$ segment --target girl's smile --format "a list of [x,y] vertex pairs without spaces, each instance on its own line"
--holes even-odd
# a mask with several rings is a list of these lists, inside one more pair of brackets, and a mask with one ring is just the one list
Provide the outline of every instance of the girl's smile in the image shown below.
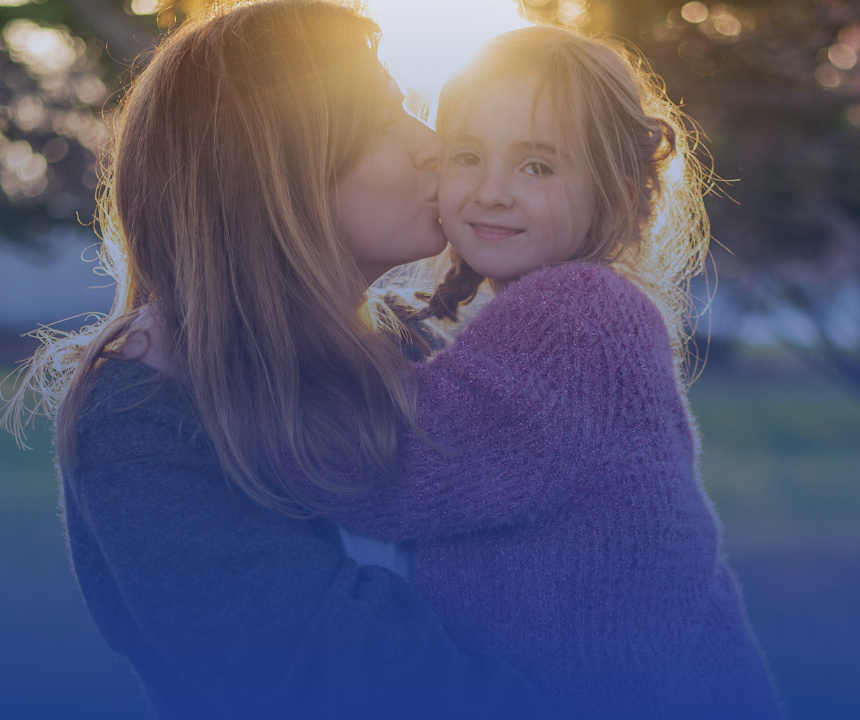
[[469,223],[474,234],[480,239],[490,241],[505,240],[516,236],[524,232],[524,230],[490,223]]

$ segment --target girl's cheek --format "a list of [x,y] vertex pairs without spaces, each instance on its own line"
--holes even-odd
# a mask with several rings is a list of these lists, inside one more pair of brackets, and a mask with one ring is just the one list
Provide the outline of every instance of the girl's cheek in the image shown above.
[[440,176],[439,194],[440,206],[446,205],[450,208],[458,205],[462,205],[467,202],[471,192],[469,181],[454,174],[443,172]]

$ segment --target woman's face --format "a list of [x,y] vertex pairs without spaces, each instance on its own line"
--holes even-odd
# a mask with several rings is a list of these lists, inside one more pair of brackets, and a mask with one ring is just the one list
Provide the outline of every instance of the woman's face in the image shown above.
[[445,247],[446,241],[439,223],[437,167],[441,159],[441,145],[433,131],[403,108],[403,95],[395,82],[390,80],[384,126],[373,144],[355,166],[337,181],[335,217],[338,229],[369,285],[393,267],[439,254]]

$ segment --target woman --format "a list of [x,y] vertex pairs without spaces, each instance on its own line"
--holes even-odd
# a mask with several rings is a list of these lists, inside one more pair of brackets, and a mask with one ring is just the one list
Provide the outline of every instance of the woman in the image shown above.
[[[29,384],[39,387],[49,410],[57,397],[56,436],[69,545],[79,585],[100,630],[113,648],[131,659],[159,718],[549,717],[550,709],[528,683],[495,655],[459,653],[423,600],[392,572],[346,561],[335,528],[296,509],[303,497],[282,470],[278,449],[287,445],[315,482],[330,487],[318,468],[345,459],[392,470],[397,419],[414,420],[414,401],[403,388],[400,374],[408,365],[397,345],[394,316],[367,296],[367,287],[390,267],[438,253],[444,245],[436,207],[438,146],[431,132],[402,111],[402,97],[376,60],[377,27],[340,5],[304,0],[263,2],[223,10],[183,27],[162,43],[123,101],[99,207],[106,263],[118,280],[115,306],[109,317],[72,338],[47,345],[33,363]],[[153,316],[161,327],[170,372],[162,374],[122,356],[146,351],[128,338]],[[360,444],[350,442],[334,409],[346,406],[361,431]],[[22,409],[23,389],[11,410]]]

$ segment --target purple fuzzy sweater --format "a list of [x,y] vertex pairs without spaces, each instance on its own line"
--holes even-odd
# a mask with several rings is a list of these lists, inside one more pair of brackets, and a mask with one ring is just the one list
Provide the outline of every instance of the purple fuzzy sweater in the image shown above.
[[[353,531],[393,541],[418,541],[414,583],[441,617],[455,643],[497,651],[546,691],[562,699],[576,718],[720,718],[764,720],[780,716],[774,688],[745,618],[735,582],[722,554],[719,526],[696,473],[696,442],[674,377],[671,347],[661,316],[642,292],[607,267],[571,263],[537,271],[512,284],[487,306],[450,347],[431,362],[416,366],[420,425],[442,453],[403,428],[399,436],[399,478],[359,496],[318,496],[332,507],[329,517]],[[341,480],[353,483],[369,480],[345,467]]]

